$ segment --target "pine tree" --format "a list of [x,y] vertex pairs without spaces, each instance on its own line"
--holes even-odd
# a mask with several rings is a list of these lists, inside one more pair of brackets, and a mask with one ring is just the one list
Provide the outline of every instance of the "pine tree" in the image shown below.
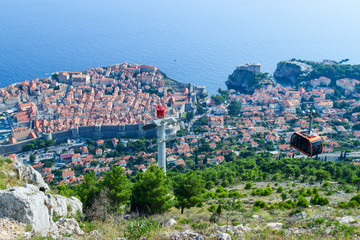
[[174,194],[176,198],[176,207],[181,209],[181,215],[183,212],[185,207],[186,208],[190,208],[195,206],[201,203],[202,201],[201,195],[203,190],[204,183],[201,179],[196,176],[192,170],[185,175],[181,175],[179,179],[176,182],[174,186]]
[[130,185],[127,179],[127,177],[123,174],[124,170],[119,166],[113,168],[108,172],[104,174],[102,185],[103,187],[107,188],[108,192],[108,198],[109,196],[111,202],[111,206],[116,209],[125,203],[130,199],[131,192]]
[[162,213],[171,208],[172,205],[171,200],[172,196],[170,193],[170,185],[169,180],[164,173],[163,169],[158,169],[155,165],[151,165],[146,172],[138,172],[135,178],[135,182],[133,186],[131,200],[131,211],[137,211],[142,214],[153,214]]

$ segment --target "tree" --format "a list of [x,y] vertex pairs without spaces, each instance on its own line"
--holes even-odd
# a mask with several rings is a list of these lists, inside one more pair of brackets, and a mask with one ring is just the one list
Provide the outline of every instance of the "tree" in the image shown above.
[[181,209],[181,214],[183,214],[184,208],[188,208],[188,209],[195,206],[199,204],[201,204],[202,200],[201,196],[202,192],[204,189],[203,187],[204,183],[201,179],[196,176],[192,170],[185,175],[181,175],[180,177],[174,186],[174,194],[176,198],[176,207]]
[[116,209],[126,202],[130,199],[131,192],[130,185],[128,181],[126,176],[123,174],[124,170],[119,166],[112,168],[110,172],[105,173],[102,184],[108,191],[108,195],[111,202],[111,206],[115,208]]
[[146,172],[138,172],[135,178],[135,182],[133,186],[131,200],[131,207],[132,211],[137,211],[143,214],[151,214],[162,213],[169,209],[172,205],[171,201],[170,187],[169,180],[164,173],[163,169],[158,169],[155,165],[151,165]]
[[360,187],[360,178],[356,178],[352,181],[357,185],[357,191],[359,191]]
[[31,154],[29,159],[32,165],[35,161],[36,159],[36,156],[33,154]]
[[240,114],[241,110],[241,103],[235,100],[231,102],[228,107],[227,106],[229,113],[228,111],[229,115],[234,116],[238,116]]
[[328,171],[322,170],[320,170],[316,172],[317,181],[318,180],[320,180],[320,184],[323,182],[321,181],[328,179],[330,177],[330,173]]
[[99,187],[97,185],[97,179],[94,171],[90,171],[84,175],[84,179],[82,183],[78,186],[77,191],[78,195],[83,203],[84,204],[84,208],[85,210],[91,207],[93,203],[94,200],[100,191]]

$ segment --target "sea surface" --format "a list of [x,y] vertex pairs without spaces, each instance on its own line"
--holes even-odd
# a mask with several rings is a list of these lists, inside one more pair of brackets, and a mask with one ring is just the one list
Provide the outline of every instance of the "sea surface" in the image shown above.
[[249,62],[258,62],[262,64],[262,71],[273,73],[279,61],[293,58],[297,58],[320,61],[326,59],[339,60],[349,58],[352,64],[360,64],[360,0],[304,0],[300,1],[280,0],[122,0],[17,0],[7,1],[3,0],[0,4],[0,88],[13,83],[44,76],[56,71],[66,70],[73,71],[125,62],[154,65],[174,79],[199,85],[205,85],[211,94],[215,93],[219,87],[225,88],[225,82],[237,65]]

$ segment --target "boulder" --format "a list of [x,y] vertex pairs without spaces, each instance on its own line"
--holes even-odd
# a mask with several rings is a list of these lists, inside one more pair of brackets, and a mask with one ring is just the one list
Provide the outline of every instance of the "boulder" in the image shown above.
[[38,190],[38,188],[30,184],[26,184],[22,187],[16,187],[9,189],[0,191],[0,217],[11,218],[21,223],[30,224],[35,231],[41,233],[48,230],[52,228],[54,224],[52,220],[52,207],[50,203],[50,195],[46,195]]
[[339,217],[335,219],[337,220],[342,224],[347,224],[355,222],[355,219],[353,217],[349,216],[345,216],[343,217]]
[[296,213],[291,216],[292,219],[296,219],[296,220],[300,219],[307,218],[307,214],[304,212],[298,212],[300,213]]
[[265,226],[272,228],[274,230],[280,230],[282,228],[283,224],[284,223],[269,223]]
[[77,221],[73,218],[60,218],[56,223],[57,227],[58,225],[58,230],[60,234],[67,235],[72,235],[77,234],[75,235],[80,235],[84,234],[83,230],[81,230]]
[[231,240],[231,237],[228,233],[218,232],[216,234],[219,240]]
[[172,218],[168,220],[165,225],[168,226],[172,226],[178,223],[173,219]]
[[83,208],[82,202],[78,199],[74,197],[69,198],[59,195],[53,195],[51,199],[51,204],[53,207],[54,214],[55,214],[60,217],[65,217],[69,215],[74,216],[78,212],[82,213],[82,206]]
[[49,187],[45,182],[40,173],[33,168],[32,166],[28,165],[24,165],[23,163],[19,162],[15,162],[14,165],[13,165],[18,174],[19,178],[22,180],[26,183],[32,184],[38,187],[38,188],[42,187],[46,189],[47,191],[49,188]]

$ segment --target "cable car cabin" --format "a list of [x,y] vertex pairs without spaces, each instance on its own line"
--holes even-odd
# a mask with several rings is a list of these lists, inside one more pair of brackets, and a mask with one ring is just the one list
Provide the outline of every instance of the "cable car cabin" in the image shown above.
[[310,157],[315,156],[313,155],[321,154],[323,150],[323,145],[321,137],[314,135],[309,136],[306,132],[296,132],[292,134],[290,141],[291,146],[296,149]]

